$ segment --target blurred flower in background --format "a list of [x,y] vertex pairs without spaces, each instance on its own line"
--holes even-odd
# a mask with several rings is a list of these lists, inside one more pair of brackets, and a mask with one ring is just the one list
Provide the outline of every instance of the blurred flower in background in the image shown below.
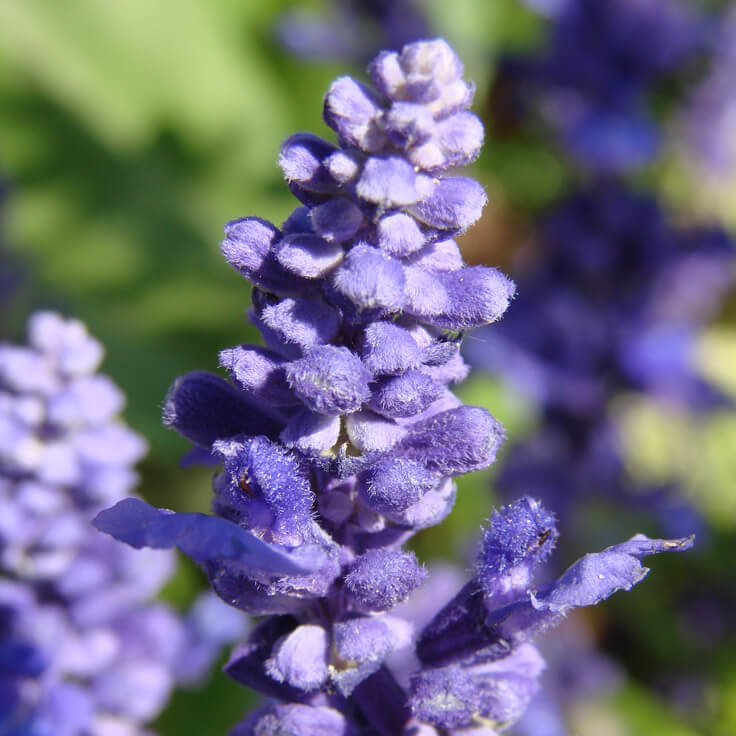
[[[80,322],[40,311],[28,321],[28,347],[0,343],[0,655],[2,663],[0,733],[75,736],[86,734],[138,734],[162,710],[175,684],[202,679],[222,645],[244,633],[242,617],[216,600],[199,602],[186,621],[167,606],[151,601],[173,572],[175,561],[171,553],[155,552],[139,554],[115,544],[91,528],[90,521],[96,512],[128,493],[137,480],[132,467],[145,453],[145,442],[117,419],[125,398],[109,378],[96,372],[104,350]],[[207,623],[213,604],[219,608],[217,628]]]

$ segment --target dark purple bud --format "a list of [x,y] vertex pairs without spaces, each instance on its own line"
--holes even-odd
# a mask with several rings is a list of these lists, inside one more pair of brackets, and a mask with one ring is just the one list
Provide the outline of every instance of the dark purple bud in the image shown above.
[[283,359],[275,352],[257,346],[242,345],[219,352],[219,364],[228,370],[231,376],[243,390],[251,394],[261,402],[278,406],[291,406],[299,403],[286,382],[283,366]]
[[456,271],[463,268],[464,264],[461,252],[457,244],[453,239],[436,241],[429,244],[409,259],[406,261],[409,265],[432,271]]
[[275,258],[285,270],[304,278],[312,279],[322,277],[338,264],[343,258],[343,248],[337,243],[328,241],[318,235],[306,233],[285,236],[275,248]]
[[503,428],[487,411],[478,407],[462,406],[419,421],[408,427],[408,436],[397,446],[397,453],[424,463],[426,467],[443,475],[451,476],[474,471],[488,466],[494,461],[497,450],[504,438]]
[[384,216],[379,220],[377,228],[378,244],[383,251],[398,257],[405,257],[419,250],[424,244],[426,239],[415,219],[409,215],[401,212],[395,212]]
[[431,272],[413,266],[405,269],[407,304],[406,311],[421,320],[444,328],[459,330],[477,327],[496,321],[505,311],[515,291],[515,284],[496,269],[480,266],[466,267],[455,271]]
[[444,170],[450,168],[468,165],[478,157],[483,142],[484,134],[482,123],[474,114],[463,110],[437,123],[433,131],[432,139],[410,151],[409,158],[414,166],[425,171]]
[[337,184],[324,166],[325,159],[331,154],[338,150],[334,145],[310,133],[298,133],[289,137],[282,145],[279,158],[279,164],[286,180],[312,192],[323,194],[335,193],[339,190]]
[[345,585],[351,605],[358,610],[365,613],[389,610],[408,597],[411,592],[421,584],[426,576],[426,570],[419,565],[413,552],[406,552],[393,548],[379,548],[370,550],[358,557],[351,565],[348,573],[345,578]]
[[321,205],[314,207],[311,212],[311,219],[314,230],[326,240],[330,242],[342,243],[353,238],[363,224],[364,218],[360,209],[347,198],[333,198]]
[[358,197],[366,202],[373,204],[384,210],[414,204],[419,198],[415,172],[411,164],[401,158],[395,157],[381,158],[371,157],[366,162],[357,185],[356,190]]
[[370,153],[380,150],[385,143],[385,137],[378,124],[379,117],[382,112],[376,94],[371,90],[350,77],[343,76],[333,82],[325,98],[323,116],[326,123],[336,132],[345,147],[355,147]]
[[456,484],[447,478],[438,488],[429,490],[414,504],[402,512],[385,511],[384,514],[398,525],[402,527],[418,530],[439,524],[446,518],[451,511],[455,501],[457,492]]
[[200,447],[209,448],[217,440],[241,434],[276,434],[279,430],[279,423],[265,405],[248,403],[244,394],[231,386],[222,378],[206,372],[195,372],[179,378],[170,389],[164,405],[163,422]]
[[333,283],[336,290],[353,303],[358,310],[384,310],[388,312],[395,312],[401,309],[405,301],[404,288],[404,270],[401,265],[379,250],[364,243],[360,243],[349,251],[342,263],[333,273]]
[[419,501],[427,492],[436,488],[440,481],[440,476],[428,470],[420,461],[398,456],[390,456],[379,461],[359,477],[359,485],[363,501],[378,512],[402,512]]
[[226,239],[221,242],[221,250],[228,263],[243,276],[258,286],[269,291],[280,294],[297,293],[303,292],[307,286],[302,279],[285,272],[275,260],[273,250],[281,237],[279,230],[269,222],[259,218],[251,217],[232,221],[225,226]]
[[321,414],[344,414],[356,411],[371,397],[368,383],[371,377],[360,359],[347,348],[342,346],[325,345],[312,349],[302,358],[286,365],[286,374],[289,384],[294,391],[311,410]]
[[453,232],[463,232],[478,220],[487,201],[485,190],[476,180],[460,177],[446,177],[437,181],[429,195],[409,207],[409,212],[430,227]]
[[393,375],[400,374],[407,370],[418,366],[421,361],[420,349],[409,331],[389,322],[373,322],[366,327],[361,346],[361,356],[366,367],[375,375]]
[[436,124],[433,115],[424,105],[410,102],[394,102],[384,117],[384,124],[387,135],[395,145],[405,148],[422,143],[430,137],[436,128]]
[[363,453],[384,452],[395,446],[406,434],[406,430],[395,422],[367,410],[362,410],[353,414],[348,415],[345,420],[345,425],[348,436],[353,446]]
[[371,408],[378,413],[390,418],[402,418],[414,416],[425,410],[431,403],[441,395],[443,388],[423,372],[416,370],[410,370],[401,375],[381,379],[373,386],[370,404]]
[[288,357],[298,357],[305,350],[317,345],[322,345],[330,342],[336,337],[339,327],[339,313],[323,301],[315,299],[288,298],[272,303],[267,303],[260,310],[257,316],[257,325],[270,346]]

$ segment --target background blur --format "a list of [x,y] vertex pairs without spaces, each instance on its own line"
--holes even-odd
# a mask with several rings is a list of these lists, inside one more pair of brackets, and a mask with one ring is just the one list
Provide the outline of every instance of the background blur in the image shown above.
[[[276,39],[277,22],[298,3],[281,0],[64,0],[1,0],[0,5],[0,177],[7,185],[0,235],[21,275],[21,287],[2,315],[3,339],[21,339],[24,320],[32,310],[45,306],[82,319],[108,348],[104,368],[128,395],[127,421],[150,442],[150,454],[141,467],[141,493],[151,502],[184,511],[208,509],[210,470],[177,466],[187,444],[160,425],[160,405],[173,378],[192,369],[216,370],[218,349],[258,339],[244,317],[250,301],[247,285],[219,256],[218,245],[225,221],[253,213],[280,223],[294,206],[276,163],[280,141],[297,129],[327,134],[321,119],[321,98],[335,75],[363,73],[357,60],[295,59]],[[632,472],[648,478],[677,476],[708,527],[695,552],[651,562],[655,572],[645,584],[595,610],[589,626],[623,672],[620,686],[577,703],[570,713],[573,732],[582,736],[736,735],[736,572],[736,415],[725,410],[698,420],[648,401],[621,399],[621,420],[627,428]],[[484,154],[472,171],[488,189],[490,203],[482,220],[461,242],[469,261],[505,267],[532,236],[541,212],[568,189],[575,172],[549,136],[496,136],[491,121],[490,93],[500,52],[532,49],[544,43],[548,20],[517,0],[428,0],[422,7],[435,34],[445,36],[466,62],[466,76],[477,82],[476,110],[489,131]],[[661,155],[634,176],[636,186],[658,195],[680,223],[736,222],[736,168],[711,182],[690,160],[675,126],[667,129]],[[218,673],[203,690],[179,692],[156,726],[162,736],[194,733],[223,734],[250,705],[247,693]],[[415,547],[424,561],[451,556],[463,567],[480,526],[494,503],[492,471],[462,479],[457,509],[440,528],[420,534]],[[459,391],[465,401],[488,407],[507,427],[511,443],[535,424],[535,408],[527,398],[492,377],[474,374]],[[732,297],[715,324],[699,339],[698,354],[701,370],[736,398],[736,306]],[[594,550],[648,528],[633,510],[590,517],[585,540]],[[181,571],[165,595],[183,606],[203,583],[199,571],[182,561]],[[681,596],[697,580],[705,601],[696,613],[681,606]],[[326,3],[306,2],[302,5],[324,14]]]

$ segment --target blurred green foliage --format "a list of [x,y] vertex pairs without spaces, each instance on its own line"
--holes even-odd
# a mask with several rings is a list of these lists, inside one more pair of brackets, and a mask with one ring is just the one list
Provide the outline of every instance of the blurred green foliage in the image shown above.
[[[128,422],[147,437],[151,450],[142,468],[142,493],[154,502],[184,511],[207,509],[211,470],[177,467],[187,445],[160,425],[160,405],[174,377],[192,369],[216,369],[218,349],[259,338],[245,320],[250,298],[247,284],[225,264],[216,248],[224,221],[253,213],[281,223],[295,205],[276,164],[280,140],[299,129],[324,133],[320,100],[334,75],[361,71],[339,63],[312,65],[288,57],[273,41],[274,21],[293,2],[226,0],[0,0],[0,168],[12,185],[7,240],[28,266],[29,279],[11,316],[16,338],[29,311],[48,306],[83,319],[108,348],[105,368],[128,394]],[[736,733],[736,642],[724,644],[715,663],[705,662],[697,646],[673,653],[672,641],[684,642],[682,627],[698,625],[661,614],[676,609],[678,597],[690,594],[683,577],[699,579],[733,597],[732,555],[736,513],[736,418],[720,416],[707,426],[662,407],[628,402],[619,409],[631,442],[631,472],[652,480],[679,476],[717,530],[691,562],[681,557],[657,562],[657,574],[628,598],[614,598],[610,606],[612,636],[622,635],[615,622],[638,621],[620,643],[632,679],[613,701],[592,704],[579,718],[580,733],[595,736],[689,736],[698,732],[727,736]],[[485,117],[496,51],[539,44],[545,24],[515,0],[426,0],[434,25],[457,47],[478,87],[477,108]],[[552,144],[535,138],[507,140],[490,135],[476,173],[522,220],[536,214],[568,186],[571,175]],[[220,676],[200,691],[178,693],[157,724],[161,736],[195,733],[221,734],[252,705],[252,697]],[[492,470],[461,478],[457,508],[443,526],[419,535],[414,545],[423,559],[452,556],[464,564],[492,502]],[[711,712],[691,717],[692,728],[646,687],[649,661],[694,668],[713,690]],[[646,183],[658,185],[689,215],[733,215],[733,190],[722,187],[710,198],[675,155],[672,164],[649,173]],[[464,401],[492,409],[513,439],[535,423],[534,408],[497,381],[474,376],[459,390]],[[734,391],[736,336],[728,325],[703,341],[703,369]],[[164,594],[175,605],[183,607],[202,584],[202,574],[187,562]],[[612,531],[607,508],[590,511],[590,545],[600,547],[607,534],[626,536],[637,521],[633,514]]]

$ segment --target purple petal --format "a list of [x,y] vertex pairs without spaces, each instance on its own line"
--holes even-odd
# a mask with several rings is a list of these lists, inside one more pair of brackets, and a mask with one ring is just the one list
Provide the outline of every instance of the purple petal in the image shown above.
[[343,669],[334,668],[331,676],[341,694],[345,697],[349,697],[355,687],[369,676],[378,670],[386,657],[393,651],[409,644],[411,639],[411,625],[402,619],[385,615],[378,617],[361,617],[338,623],[333,625],[333,644],[340,659],[351,665]]
[[304,540],[311,524],[314,497],[307,469],[295,454],[261,436],[215,443],[213,449],[223,456],[225,475],[216,479],[215,488],[216,492],[215,507],[216,512],[234,521],[246,523],[249,528],[274,535],[274,541],[295,546]]
[[638,562],[641,557],[665,551],[685,551],[693,546],[693,537],[673,540],[653,540],[641,535],[637,535],[630,540],[608,548],[602,552],[588,554],[575,563],[555,582],[543,588],[539,594],[530,594],[530,598],[516,602],[490,612],[486,622],[505,646],[519,644],[555,625],[573,608],[598,604],[620,590],[628,590],[643,579],[649,571]]
[[333,416],[314,413],[306,409],[292,418],[281,433],[280,438],[287,447],[291,447],[306,453],[322,453],[331,449],[338,441],[341,423],[339,414]]
[[545,663],[534,647],[527,644],[504,659],[493,663],[472,667],[451,666],[439,669],[422,670],[411,679],[411,709],[419,719],[439,727],[456,729],[476,725],[479,717],[495,723],[513,723],[521,716],[532,697],[539,689],[538,680]]
[[318,706],[292,703],[268,706],[256,712],[234,730],[229,736],[328,736],[357,736],[359,730],[344,715],[335,709],[324,706]]
[[301,574],[310,572],[318,567],[322,560],[303,558],[298,560],[284,551],[264,542],[232,522],[218,517],[195,513],[176,513],[163,509],[157,509],[138,499],[128,497],[111,508],[98,513],[93,522],[95,528],[138,549],[145,547],[164,549],[176,547],[197,562],[221,559],[234,560],[250,569],[279,574]]
[[164,424],[175,429],[192,442],[204,448],[209,448],[215,440],[242,434],[278,434],[279,424],[265,405],[249,404],[246,399],[246,395],[232,387],[224,380],[216,375],[204,372],[194,372],[177,379],[167,395],[163,416]]

